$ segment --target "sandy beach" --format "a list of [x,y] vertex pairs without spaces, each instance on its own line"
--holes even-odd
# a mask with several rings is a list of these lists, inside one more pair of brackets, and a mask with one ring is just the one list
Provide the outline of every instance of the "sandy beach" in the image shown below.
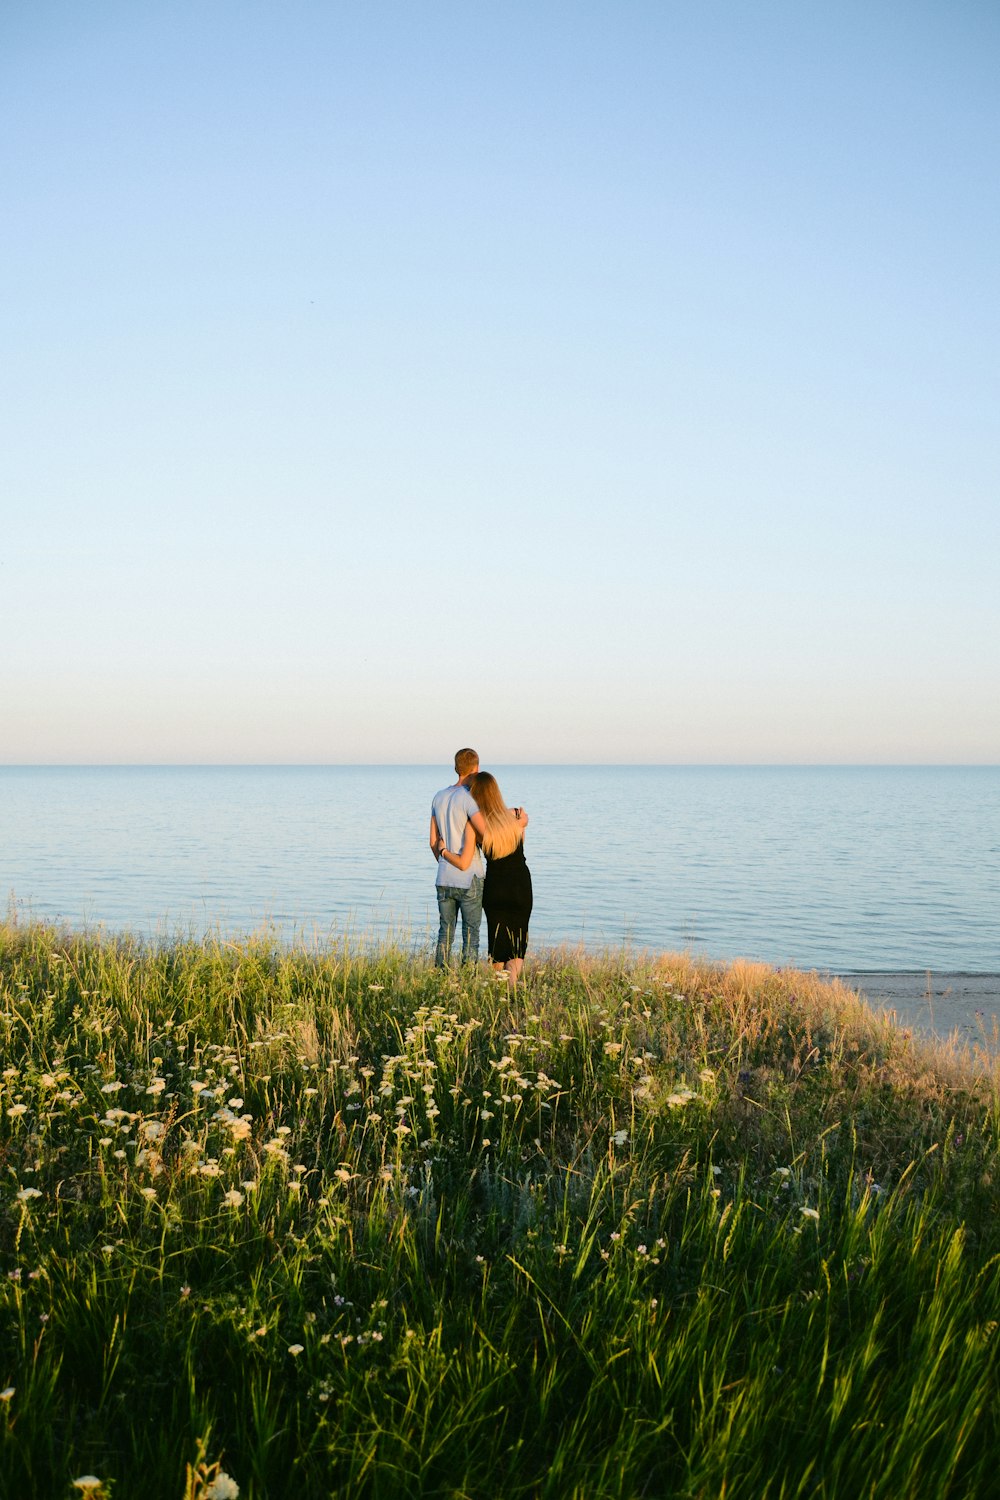
[[900,1024],[940,1038],[956,1036],[961,1041],[982,1046],[1000,1053],[1000,975],[922,972],[884,972],[842,973],[837,976],[860,994],[876,1009],[895,1014]]

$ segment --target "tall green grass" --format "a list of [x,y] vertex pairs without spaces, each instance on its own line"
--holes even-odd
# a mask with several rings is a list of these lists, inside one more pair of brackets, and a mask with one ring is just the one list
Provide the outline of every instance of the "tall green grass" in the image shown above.
[[286,951],[266,939],[145,944],[10,925],[0,932],[0,1493],[11,1500],[79,1495],[74,1479],[101,1482],[91,1494],[158,1499],[321,1497],[764,1497],[983,1497],[997,1493],[1000,1243],[997,1075],[988,1059],[929,1048],[877,1018],[843,987],[754,965],[715,968],[678,957],[543,958],[513,996],[486,971],[440,973],[398,952]]

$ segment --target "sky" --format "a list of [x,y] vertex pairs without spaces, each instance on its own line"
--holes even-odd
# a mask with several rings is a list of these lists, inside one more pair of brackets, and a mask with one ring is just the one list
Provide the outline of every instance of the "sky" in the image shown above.
[[841,0],[835,5],[735,0],[511,0],[490,6],[437,0],[34,0],[0,8],[0,626],[0,763],[443,763],[469,743],[490,763],[995,763],[1000,760],[1000,443],[999,8],[990,0]]

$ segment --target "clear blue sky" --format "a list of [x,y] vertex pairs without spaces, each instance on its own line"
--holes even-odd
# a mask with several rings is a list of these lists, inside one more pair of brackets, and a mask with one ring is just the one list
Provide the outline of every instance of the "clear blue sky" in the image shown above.
[[278,0],[34,0],[0,9],[2,360],[0,364],[0,758],[5,762],[444,761],[469,742],[491,761],[1000,761],[1000,277],[1000,9],[992,1],[595,3]]

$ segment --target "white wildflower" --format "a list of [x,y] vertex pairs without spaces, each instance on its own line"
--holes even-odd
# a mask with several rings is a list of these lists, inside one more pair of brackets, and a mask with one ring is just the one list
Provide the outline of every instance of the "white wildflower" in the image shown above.
[[237,1482],[221,1469],[205,1490],[205,1500],[238,1500],[239,1492],[239,1486]]

